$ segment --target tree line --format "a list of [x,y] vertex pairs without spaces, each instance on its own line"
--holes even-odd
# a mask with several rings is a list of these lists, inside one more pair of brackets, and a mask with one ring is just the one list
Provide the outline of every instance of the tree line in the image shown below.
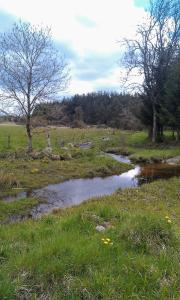
[[140,104],[141,102],[138,96],[134,96],[129,94],[124,94],[101,92],[91,93],[80,95],[75,95],[69,98],[64,99],[61,102],[43,103],[37,105],[32,116],[46,119],[49,123],[54,124],[59,124],[77,127],[82,127],[86,124],[91,125],[103,125],[112,127],[116,128],[129,129],[141,129],[142,125],[138,117],[140,108]]

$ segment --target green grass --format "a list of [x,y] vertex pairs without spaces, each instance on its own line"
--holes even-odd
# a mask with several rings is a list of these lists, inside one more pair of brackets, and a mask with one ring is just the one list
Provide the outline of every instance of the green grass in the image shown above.
[[[180,145],[171,140],[170,132],[165,132],[165,139],[164,143],[154,145],[147,140],[147,133],[143,131],[139,132],[123,131],[111,129],[104,129],[90,128],[86,129],[68,128],[52,128],[48,130],[50,133],[52,146],[55,153],[63,153],[59,144],[63,141],[66,147],[69,143],[76,144],[88,141],[92,141],[94,151],[105,150],[109,148],[114,148],[122,152],[130,153],[134,159],[138,160],[140,158],[150,159],[152,157],[163,159],[180,155]],[[27,145],[27,140],[25,128],[24,126],[16,126],[4,125],[0,127],[0,157],[20,157],[24,156]],[[33,143],[35,150],[41,150],[47,146],[46,135],[46,128],[38,128],[33,130]],[[73,155],[78,149],[68,149]],[[8,136],[10,136],[10,146],[8,149]],[[109,138],[109,141],[103,141],[102,137]]]
[[[92,128],[88,129],[60,128],[49,128],[51,139],[52,146],[55,152],[60,150],[60,146],[59,146],[62,141],[67,145],[67,143],[71,143],[75,144],[80,142],[89,141],[93,141],[97,145],[101,143],[102,145],[101,138],[104,136],[110,136],[114,130],[110,129],[100,129]],[[12,152],[24,149],[26,149],[27,145],[27,140],[26,131],[24,126],[20,126],[0,125],[0,152]],[[46,128],[38,128],[33,130],[33,144],[35,149],[41,149],[46,148],[47,144],[46,138],[47,132]],[[8,149],[8,136],[10,136],[10,146]]]
[[[179,228],[180,222],[180,180],[175,178],[167,181],[159,181],[134,189],[127,189],[99,199],[87,202],[77,207],[64,210],[56,211],[56,214],[45,217],[41,220],[25,222],[2,226],[0,232],[1,246],[0,250],[1,272],[0,299],[73,299],[157,299],[180,299],[180,270],[179,266],[180,258],[179,248],[180,244],[180,232]],[[108,224],[107,230],[103,234],[96,231],[96,225]],[[106,244],[101,239],[107,237],[111,241]]]
[[[0,229],[0,299],[4,300],[25,299],[72,300],[81,299],[85,300],[144,299],[174,299],[180,299],[180,255],[179,251],[180,241],[180,179],[173,178],[165,181],[159,181],[133,189],[128,189],[100,198],[85,203],[77,207],[56,211],[52,214],[44,217],[40,220],[31,220],[2,225]],[[35,188],[72,178],[102,176],[117,174],[126,171],[129,167],[102,155],[102,151],[113,149],[120,153],[130,153],[137,160],[155,158],[161,159],[180,155],[180,147],[172,142],[167,132],[166,143],[159,145],[153,145],[149,143],[145,132],[123,132],[118,130],[90,128],[84,129],[54,128],[50,130],[52,144],[54,153],[64,155],[68,153],[72,155],[72,160],[53,161],[47,158],[32,160],[26,153],[26,134],[23,126],[0,126],[0,166],[2,174],[0,186],[5,188],[1,189],[0,196],[14,193],[14,183],[23,189]],[[38,204],[38,199],[23,199],[10,202],[0,201],[0,220],[3,224],[20,215],[24,216],[28,215],[31,209]],[[36,152],[46,147],[45,129],[34,130],[34,144]],[[68,143],[77,144],[86,141],[93,141],[92,149],[84,150],[68,145]],[[107,226],[105,232],[101,234],[95,230],[97,225]],[[68,150],[62,150],[58,145],[63,140]],[[8,135],[10,135],[10,145],[8,145]],[[110,140],[103,140],[102,137],[106,137]]]
[[169,132],[165,132],[165,139],[164,143],[156,144],[152,144],[147,138],[147,133],[143,131],[139,132],[123,131],[119,131],[121,132],[116,131],[115,138],[116,136],[116,146],[111,148],[110,146],[109,150],[113,150],[117,152],[118,153],[125,153],[130,155],[131,159],[135,161],[135,162],[148,161],[146,162],[156,159],[163,160],[172,157],[180,156],[180,145],[179,143],[175,143],[171,138]]

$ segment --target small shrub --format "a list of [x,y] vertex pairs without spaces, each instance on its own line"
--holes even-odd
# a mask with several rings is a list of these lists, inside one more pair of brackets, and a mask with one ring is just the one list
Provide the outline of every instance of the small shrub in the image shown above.
[[128,247],[139,250],[145,252],[157,253],[161,250],[165,250],[168,247],[174,245],[175,239],[174,233],[171,225],[167,221],[157,217],[153,216],[136,216],[129,219],[125,224],[120,234],[120,238],[127,242]]

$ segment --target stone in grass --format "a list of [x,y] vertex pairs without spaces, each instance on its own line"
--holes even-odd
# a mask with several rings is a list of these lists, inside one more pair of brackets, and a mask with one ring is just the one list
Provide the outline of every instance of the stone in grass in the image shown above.
[[99,226],[96,226],[96,230],[99,232],[103,232],[107,229],[103,226],[101,225],[97,225]]
[[104,222],[103,225],[103,227],[107,228],[105,229],[114,228],[114,226],[109,222]]
[[61,159],[60,155],[51,154],[51,159],[54,160],[60,160]]
[[36,151],[33,152],[30,154],[32,159],[38,159],[43,158],[43,153],[41,152],[34,152]]
[[52,153],[52,148],[50,147],[46,147],[43,151],[44,154],[48,156],[50,156]]

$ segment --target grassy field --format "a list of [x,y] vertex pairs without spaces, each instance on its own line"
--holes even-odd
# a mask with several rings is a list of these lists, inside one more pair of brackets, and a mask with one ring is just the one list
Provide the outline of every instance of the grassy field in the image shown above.
[[109,149],[110,150],[115,150],[115,152],[120,153],[126,153],[130,155],[131,159],[135,161],[136,162],[147,161],[147,162],[152,160],[163,160],[172,157],[180,156],[180,145],[179,143],[175,143],[172,139],[169,132],[165,132],[165,139],[163,143],[157,144],[152,144],[147,138],[147,133],[143,131],[139,132],[121,131],[117,132],[116,131],[117,141],[116,146]]
[[[159,181],[133,189],[118,191],[112,195],[92,200],[77,207],[56,211],[52,214],[39,220],[30,220],[1,225],[0,232],[0,299],[5,300],[25,299],[60,300],[80,300],[149,299],[176,300],[180,299],[180,193],[180,178],[173,178],[169,180]],[[172,142],[167,132],[166,143],[159,145],[153,145],[149,143],[145,132],[123,132],[118,130],[93,128],[87,129],[53,128],[49,130],[54,153],[64,156],[64,160],[54,161],[44,155],[41,159],[32,159],[26,153],[26,136],[24,126],[0,126],[0,197],[14,193],[19,189],[24,190],[44,186],[50,183],[60,182],[70,178],[104,176],[123,173],[129,166],[116,162],[102,153],[109,150],[120,153],[129,153],[136,161],[156,159],[163,159],[180,155],[180,147]],[[26,216],[34,206],[38,205],[38,200],[28,198],[9,202],[0,201],[0,222],[5,223],[19,215]],[[46,146],[46,133],[43,128],[34,130],[34,145],[35,151],[42,151]],[[80,149],[77,144],[84,142],[92,142],[92,149]],[[106,228],[104,232],[99,232],[95,229],[98,224]],[[66,148],[62,150],[62,141]]]
[[[179,250],[180,242],[180,180],[175,178],[167,181],[159,181],[134,189],[120,191],[112,195],[88,202],[80,206],[60,211],[36,221],[28,221],[11,225],[5,225],[1,227],[0,235],[1,243],[0,258],[1,262],[0,289],[0,299],[73,299],[153,299],[180,299],[180,254]],[[107,228],[104,233],[97,232],[96,225],[103,225]]]
[[[180,144],[173,143],[169,132],[165,132],[165,139],[164,143],[154,145],[147,140],[147,132],[137,132],[125,131],[110,129],[103,129],[91,128],[87,129],[59,128],[49,128],[52,146],[55,153],[62,153],[60,145],[63,141],[65,146],[69,143],[76,144],[89,141],[93,142],[93,149],[98,150],[105,150],[109,148],[114,148],[122,152],[130,153],[135,159],[142,158],[148,159],[152,157],[159,158],[167,158],[180,155]],[[24,127],[20,126],[0,125],[0,157],[12,156],[15,152],[17,157],[24,155],[27,144],[26,132]],[[46,129],[43,128],[33,129],[33,142],[35,150],[41,150],[47,146],[46,135]]]

